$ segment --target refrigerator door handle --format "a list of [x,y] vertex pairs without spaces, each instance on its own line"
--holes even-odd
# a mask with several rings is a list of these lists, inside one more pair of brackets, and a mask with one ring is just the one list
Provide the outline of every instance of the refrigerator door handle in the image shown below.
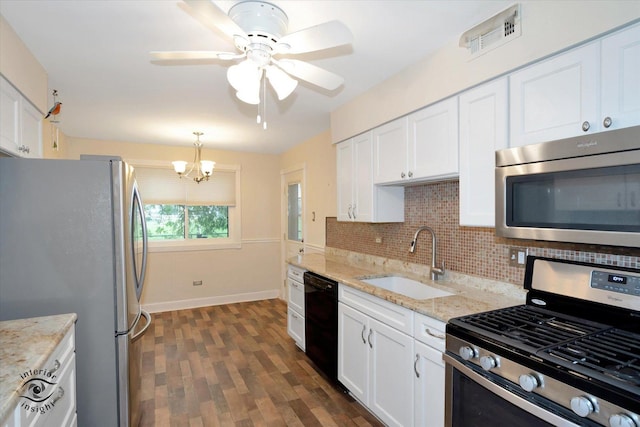
[[[144,284],[144,281],[146,272],[148,249],[148,236],[143,204],[137,187],[134,183],[133,192],[133,203],[131,217],[132,218],[131,223],[135,223],[133,219],[137,212],[139,216],[142,235],[142,260],[138,277],[138,272],[134,267],[134,273],[136,282],[135,286],[137,299],[140,300],[141,295]],[[131,228],[132,237],[131,235],[132,252],[134,259],[134,266],[136,265],[135,260],[135,230],[133,226]]]
[[151,315],[145,310],[141,309],[141,316],[145,318],[146,319],[146,323],[144,327],[138,332],[133,335],[132,334],[131,340],[134,341],[140,338],[146,332],[149,327],[151,323]]

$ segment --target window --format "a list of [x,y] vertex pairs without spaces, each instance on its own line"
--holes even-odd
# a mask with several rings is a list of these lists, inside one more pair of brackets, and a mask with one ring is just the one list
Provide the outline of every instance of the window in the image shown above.
[[240,240],[239,215],[239,208],[236,203],[239,177],[238,168],[226,166],[217,167],[209,181],[205,181],[199,184],[188,178],[179,178],[169,167],[135,166],[137,180],[144,205],[147,228],[151,250],[197,250],[221,247],[239,247]]

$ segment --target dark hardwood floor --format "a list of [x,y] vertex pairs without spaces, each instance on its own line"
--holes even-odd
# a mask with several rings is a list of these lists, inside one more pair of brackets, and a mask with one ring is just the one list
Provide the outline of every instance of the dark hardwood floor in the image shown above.
[[296,347],[286,330],[286,302],[279,300],[267,300],[153,314],[153,324],[143,337],[142,426],[382,426],[379,422],[354,400],[332,385],[316,372],[306,355]]

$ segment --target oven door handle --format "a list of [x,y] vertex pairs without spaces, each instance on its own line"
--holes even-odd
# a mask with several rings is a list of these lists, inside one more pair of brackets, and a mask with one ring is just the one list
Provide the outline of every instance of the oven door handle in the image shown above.
[[[484,388],[490,391],[517,407],[541,419],[558,427],[579,427],[579,425],[546,410],[545,409],[530,402],[521,397],[506,390],[497,384],[487,379],[451,356],[445,353],[442,357],[446,364],[456,369],[469,378]],[[449,373],[447,375],[447,381],[451,381]]]

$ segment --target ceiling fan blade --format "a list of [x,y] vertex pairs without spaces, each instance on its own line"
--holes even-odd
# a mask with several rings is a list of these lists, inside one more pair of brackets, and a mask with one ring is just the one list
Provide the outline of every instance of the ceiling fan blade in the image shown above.
[[344,83],[344,79],[340,76],[324,69],[303,61],[291,59],[274,60],[272,57],[272,61],[279,67],[288,74],[292,76],[328,90],[335,90]]
[[229,52],[209,51],[152,51],[150,53],[152,60],[165,61],[179,61],[202,60],[210,60],[214,59],[219,60],[225,60],[238,59],[244,57],[246,54],[238,54]]
[[309,52],[326,49],[350,43],[353,41],[353,36],[349,29],[340,21],[335,20],[314,26],[286,35],[279,40],[275,47],[276,53],[288,53],[295,54]]
[[294,91],[298,84],[298,81],[289,76],[289,75],[276,66],[270,65],[265,68],[265,73],[271,85],[274,89],[280,101],[286,98]]
[[231,38],[236,42],[238,37],[248,41],[248,37],[245,31],[240,27],[221,9],[209,0],[183,0],[184,3],[178,3],[179,8],[180,7],[208,28],[222,32]]

